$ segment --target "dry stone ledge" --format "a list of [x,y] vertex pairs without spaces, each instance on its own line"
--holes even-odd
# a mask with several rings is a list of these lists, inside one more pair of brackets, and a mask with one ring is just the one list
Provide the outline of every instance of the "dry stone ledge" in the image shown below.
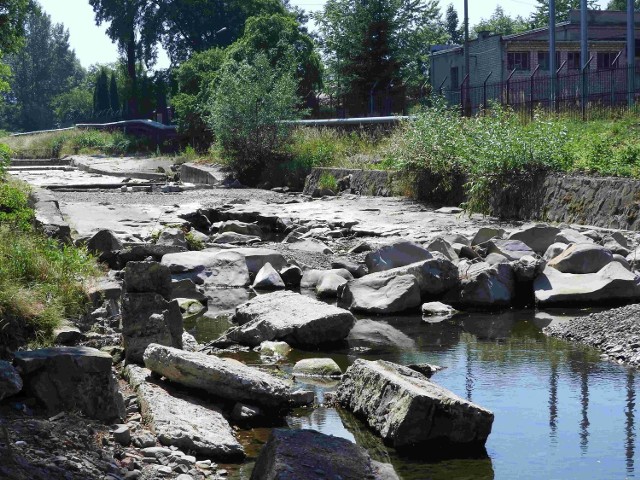
[[[459,285],[460,284],[458,267],[450,260],[443,258],[433,258],[431,259],[422,261],[369,275],[371,277],[376,276],[384,278],[400,275],[414,275],[418,283],[422,296],[437,296]],[[366,276],[360,278],[366,278]]]
[[398,478],[391,464],[383,464],[372,460],[365,449],[345,439],[310,430],[273,429],[265,446],[262,449],[252,473],[251,480],[283,480],[288,479],[321,480],[330,479],[353,480],[397,480]]
[[534,282],[535,301],[541,306],[569,304],[593,304],[619,302],[635,302],[640,301],[640,278],[628,270],[618,262],[611,262],[596,273],[584,274],[573,274],[560,272],[554,268],[548,267],[543,272]]
[[182,348],[183,318],[177,300],[168,301],[157,293],[137,293],[135,294],[125,294],[122,299],[122,335],[126,358],[129,362],[142,363],[144,351],[149,344],[156,343]]
[[513,233],[509,237],[510,240],[518,240],[524,243],[532,249],[536,253],[542,256],[551,244],[556,243],[556,236],[561,232],[559,228],[550,226],[545,224],[538,224]]
[[491,431],[494,416],[492,412],[459,397],[450,391],[428,380],[425,376],[406,367],[382,360],[372,361],[358,359],[346,372],[337,390],[337,401],[361,418],[389,444],[400,450],[409,450],[432,447],[443,453],[459,452],[463,455],[469,451],[481,451]]
[[170,298],[172,289],[171,282],[171,277],[169,268],[157,262],[149,261],[145,261],[137,262],[133,261],[128,263],[124,270],[125,286],[126,293],[146,293],[151,292],[159,294],[166,299]]
[[218,461],[233,461],[241,459],[245,456],[243,448],[235,437],[232,428],[219,410],[213,406],[192,398],[175,397],[164,385],[149,378],[152,371],[133,365],[128,365],[123,373],[136,392],[141,408],[142,415],[149,423],[154,434],[163,445],[177,447],[184,451],[191,451]]
[[373,273],[408,265],[424,260],[433,259],[433,255],[425,248],[415,243],[405,240],[399,240],[367,254],[365,260],[369,273]]
[[282,254],[274,250],[263,248],[235,248],[230,250],[241,255],[245,258],[246,264],[248,269],[251,274],[256,274],[266,263],[270,263],[275,269],[279,271],[284,268],[287,264],[286,260]]
[[187,352],[166,346],[151,344],[147,348],[144,354],[144,361],[147,368],[161,375],[174,382],[193,388],[203,390],[216,397],[254,405],[269,407],[284,408],[289,405],[290,395],[290,388],[288,384],[271,375],[232,359],[217,357],[195,352]]
[[234,321],[240,326],[231,330],[224,335],[231,341],[251,346],[257,346],[265,340],[281,340],[295,346],[314,346],[338,342],[344,339],[348,334],[355,322],[354,316],[348,311],[290,291],[278,291],[257,297],[239,306],[236,311]]
[[339,292],[338,301],[338,306],[356,311],[378,314],[384,314],[400,312],[418,307],[421,302],[421,298],[419,284],[415,276],[408,274],[404,275],[382,276],[371,274],[347,283]]
[[613,261],[613,255],[611,251],[598,245],[592,244],[574,244],[570,246],[557,256],[549,261],[547,265],[563,273],[584,274],[595,273],[599,271],[606,265]]
[[21,374],[24,384],[24,391],[38,399],[52,414],[64,410],[78,409],[91,418],[102,420],[122,419],[125,413],[123,400],[118,388],[118,384],[112,372],[112,358],[108,353],[85,347],[60,347],[15,352],[14,364]]

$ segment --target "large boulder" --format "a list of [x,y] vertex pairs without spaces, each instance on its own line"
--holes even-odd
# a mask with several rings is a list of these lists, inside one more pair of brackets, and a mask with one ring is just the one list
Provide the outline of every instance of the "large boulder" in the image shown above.
[[233,232],[238,234],[252,236],[261,238],[263,235],[261,228],[257,225],[252,223],[247,223],[235,220],[229,220],[221,223],[219,227],[218,233]]
[[547,261],[552,259],[556,257],[562,253],[568,246],[568,244],[557,242],[550,245],[545,252],[542,258]]
[[245,287],[250,285],[250,276],[245,257],[237,252],[228,251],[224,251],[217,254],[215,261],[211,266],[206,269],[207,276],[204,281],[205,288],[218,287]]
[[510,261],[517,260],[525,256],[532,256],[536,253],[524,243],[518,240],[500,240],[496,239],[486,242],[487,253],[492,254],[498,254],[504,256]]
[[560,229],[545,224],[541,224],[525,228],[513,233],[509,237],[510,240],[518,240],[524,243],[532,249],[536,253],[542,255],[550,245],[556,242],[556,236],[560,233]]
[[459,257],[452,245],[448,241],[441,237],[436,237],[426,247],[428,251],[433,252],[438,252],[445,256],[449,260],[455,262],[459,262]]
[[168,267],[157,262],[151,261],[130,261],[127,265],[124,271],[125,284],[125,291],[129,293],[157,293],[166,299],[170,298],[172,289],[170,271]]
[[315,288],[321,283],[325,276],[332,275],[336,275],[348,280],[352,280],[354,277],[347,269],[341,268],[326,270],[312,269],[308,269],[304,271],[300,282],[300,288]]
[[330,358],[310,358],[306,359],[303,359],[299,361],[294,365],[292,373],[297,376],[326,377],[339,377],[342,375],[342,371],[336,362]]
[[290,399],[290,389],[288,384],[269,374],[248,366],[234,359],[218,357],[195,352],[187,352],[169,347],[153,344],[146,348],[144,355],[144,362],[146,367],[152,371],[163,376],[172,381],[188,387],[203,390],[218,398],[275,408],[288,407]]
[[344,278],[336,274],[331,273],[323,276],[321,281],[317,284],[316,289],[316,293],[318,297],[336,297],[340,288],[349,281]]
[[112,231],[104,229],[95,233],[87,242],[87,248],[90,252],[98,255],[109,252],[122,250],[123,246],[122,242],[114,235]]
[[228,331],[224,336],[229,340],[255,347],[266,340],[283,340],[291,345],[300,346],[314,346],[341,341],[346,337],[355,323],[355,319],[350,312],[290,291],[281,291],[259,296],[238,307],[234,319],[239,326]]
[[582,274],[595,273],[599,271],[606,265],[613,261],[613,254],[608,250],[601,246],[593,244],[572,244],[559,255],[548,262],[548,266],[554,268],[559,271],[565,273]]
[[409,368],[382,360],[372,361],[358,359],[346,372],[337,390],[337,401],[361,418],[389,444],[400,450],[411,450],[424,452],[424,448],[435,448],[440,451],[459,452],[463,456],[466,450],[481,450],[490,434],[494,417],[493,413],[458,396],[452,392],[430,381],[423,375]]
[[618,262],[611,262],[595,273],[579,274],[563,273],[554,268],[548,267],[543,272],[534,282],[534,289],[536,301],[543,306],[549,305],[576,304],[589,304],[629,302],[635,302],[640,301],[640,278],[628,270]]
[[504,229],[500,228],[486,227],[482,227],[476,233],[471,241],[470,246],[476,246],[481,245],[488,241],[492,239],[501,239],[505,237],[506,233]]
[[15,352],[14,364],[23,378],[25,391],[43,404],[51,414],[64,410],[79,410],[89,417],[105,421],[123,418],[125,413],[123,399],[112,371],[112,358],[108,353],[85,347],[59,347],[35,350]]
[[554,242],[555,243],[575,244],[582,243],[594,243],[593,239],[573,229],[563,229],[556,236]]
[[161,444],[168,446],[174,446],[184,451],[191,451],[218,461],[234,461],[244,458],[244,450],[236,438],[231,427],[218,408],[194,398],[184,398],[169,390],[165,384],[151,378],[151,371],[134,365],[128,365],[123,373],[137,394],[142,414]]
[[399,479],[390,464],[381,464],[371,459],[365,449],[345,439],[320,433],[312,430],[273,429],[265,446],[262,449],[254,467],[251,480],[284,480],[288,479],[321,480],[330,479],[353,480],[394,480]]
[[212,243],[217,244],[244,245],[249,245],[261,242],[261,238],[257,236],[245,235],[233,232],[224,232],[216,235],[211,238]]
[[365,260],[369,273],[378,272],[412,264],[424,260],[433,259],[433,255],[425,248],[415,243],[405,240],[399,240],[367,254]]
[[167,254],[162,257],[161,263],[169,268],[171,273],[182,273],[192,271],[200,271],[215,266],[217,263],[216,256],[220,250],[210,251],[194,251],[173,253]]
[[4,360],[0,360],[0,402],[5,398],[19,393],[23,387],[22,379],[12,364]]
[[270,263],[275,269],[279,271],[287,265],[287,262],[283,255],[277,251],[264,248],[237,248],[230,250],[241,255],[244,257],[248,269],[251,274],[256,274],[266,263]]
[[147,346],[152,343],[157,343],[182,349],[183,319],[179,305],[177,300],[168,301],[156,293],[138,293],[136,294],[124,294],[122,300],[122,333],[126,359],[130,362],[142,363],[143,354]]
[[375,274],[371,274],[349,282],[339,291],[338,306],[351,310],[379,314],[386,314],[400,312],[418,307],[421,302],[420,288],[416,277],[412,274],[388,276],[382,276]]
[[451,292],[445,296],[445,301],[468,307],[483,307],[506,306],[510,305],[513,299],[515,290],[515,281],[513,267],[507,263],[502,263],[493,265],[483,262],[479,262],[460,269],[461,280],[460,289]]
[[368,275],[361,278],[372,277],[388,278],[400,275],[413,275],[416,279],[422,296],[437,296],[455,287],[459,284],[459,272],[457,266],[451,261],[445,258],[433,258],[404,266]]
[[252,286],[254,289],[271,290],[285,288],[285,284],[277,271],[267,262],[256,275],[254,282]]

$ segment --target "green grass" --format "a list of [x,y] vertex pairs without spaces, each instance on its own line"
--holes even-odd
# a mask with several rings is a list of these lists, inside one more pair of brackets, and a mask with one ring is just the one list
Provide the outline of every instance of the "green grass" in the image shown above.
[[30,342],[42,345],[50,342],[53,330],[64,320],[82,314],[89,302],[83,286],[83,281],[99,274],[100,270],[94,258],[87,253],[86,249],[60,244],[32,228],[34,213],[28,206],[28,188],[23,184],[5,179],[0,174],[0,272],[0,347],[14,349]]
[[94,130],[83,130],[76,129],[60,132],[51,132],[29,135],[0,138],[0,142],[4,142],[12,151],[15,158],[59,158],[65,155],[76,154],[102,154],[118,156],[127,154],[142,153],[155,151],[147,139],[130,136],[118,131],[110,132]]
[[327,172],[323,172],[320,177],[318,181],[318,187],[323,190],[330,190],[337,193],[338,189],[337,181],[334,175]]

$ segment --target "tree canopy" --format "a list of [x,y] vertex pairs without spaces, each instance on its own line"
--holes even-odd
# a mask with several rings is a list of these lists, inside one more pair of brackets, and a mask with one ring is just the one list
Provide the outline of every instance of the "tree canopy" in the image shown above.
[[474,32],[476,35],[481,31],[488,31],[492,34],[509,35],[525,31],[531,28],[531,26],[529,22],[520,16],[511,17],[505,13],[503,8],[499,5],[498,5],[492,15],[487,19],[482,19],[478,24],[474,26]]
[[453,4],[449,4],[446,11],[445,16],[445,28],[448,35],[449,39],[447,43],[452,44],[461,44],[464,40],[464,34],[460,25],[459,20],[458,14]]
[[[536,5],[535,10],[532,14],[530,20],[533,28],[548,26],[549,17],[549,0],[536,0],[537,5]],[[556,14],[556,22],[562,22],[567,20],[570,10],[580,10],[580,0],[556,0],[555,4]],[[598,10],[599,6],[596,0],[587,0],[587,8],[593,10]]]
[[[626,11],[627,7],[627,0],[610,0],[607,6],[607,10]],[[634,11],[640,11],[640,0],[634,0]]]

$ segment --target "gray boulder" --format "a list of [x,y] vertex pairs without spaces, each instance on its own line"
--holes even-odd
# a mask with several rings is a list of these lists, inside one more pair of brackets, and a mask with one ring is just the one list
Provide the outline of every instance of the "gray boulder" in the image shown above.
[[292,373],[297,376],[326,377],[339,377],[342,375],[342,371],[336,362],[330,358],[311,358],[305,359],[299,361],[294,365]]
[[456,395],[452,392],[430,381],[423,375],[409,368],[382,360],[372,361],[358,359],[346,372],[337,390],[337,401],[361,418],[389,444],[399,450],[410,449],[438,448],[441,452],[445,445],[453,447],[449,451],[479,450],[483,447],[491,430],[494,417],[493,413]]
[[281,289],[285,288],[285,284],[277,271],[272,267],[270,263],[266,263],[257,274],[252,287],[256,289],[268,290]]
[[192,398],[185,398],[167,390],[165,385],[151,378],[151,371],[134,365],[128,365],[123,373],[136,392],[144,418],[149,423],[159,442],[166,446],[174,446],[184,451],[192,451],[218,461],[236,461],[244,458],[244,450],[236,438],[231,427],[220,411],[214,406]]
[[444,258],[432,258],[401,267],[396,268],[368,275],[361,278],[389,278],[401,275],[413,275],[416,279],[422,296],[437,296],[455,287],[459,284],[459,272],[457,266],[452,262]]
[[310,480],[338,479],[345,480],[398,480],[392,465],[378,463],[371,458],[365,449],[346,439],[323,434],[313,430],[273,429],[267,442],[261,451],[251,476],[251,480],[301,479]]
[[228,331],[224,337],[235,342],[252,346],[256,346],[266,340],[281,340],[295,346],[314,346],[341,341],[346,337],[355,323],[355,319],[350,312],[290,291],[279,291],[259,296],[238,307],[234,319],[239,326]]
[[112,371],[112,358],[108,353],[85,347],[58,347],[27,351],[15,352],[14,364],[20,373],[24,383],[24,390],[43,404],[50,413],[57,413],[63,410],[80,410],[90,418],[109,421],[123,418],[125,413],[123,399]]
[[112,231],[105,229],[103,229],[94,234],[87,242],[87,249],[91,252],[97,254],[121,250],[123,246],[122,242],[114,235]]
[[565,273],[582,274],[595,273],[599,271],[606,265],[613,261],[613,256],[611,252],[603,247],[595,244],[572,244],[559,255],[549,261],[548,266],[554,268],[559,271]]
[[467,236],[457,233],[451,233],[449,234],[445,234],[441,237],[453,246],[455,244],[459,244],[467,246],[471,246],[471,241]]
[[389,276],[382,276],[375,274],[371,274],[356,280],[350,281],[339,291],[338,306],[351,310],[379,314],[394,313],[416,308],[421,304],[421,297],[419,284],[415,276],[410,274]]
[[597,273],[579,274],[563,273],[554,268],[548,267],[543,272],[534,282],[534,290],[537,303],[544,306],[548,305],[577,304],[593,304],[617,302],[636,302],[640,300],[640,279],[618,262],[614,261],[606,265]]
[[518,240],[496,240],[487,241],[486,244],[487,252],[502,255],[510,261],[518,260],[524,256],[532,256],[536,253],[524,243]]
[[480,262],[460,269],[461,284],[459,289],[450,293],[445,296],[445,301],[469,307],[509,306],[512,301],[514,295],[515,283],[512,265],[505,263],[490,265],[484,262]]
[[351,280],[355,277],[347,270],[343,268],[338,269],[324,270],[312,269],[308,269],[303,272],[302,278],[300,282],[300,288],[315,288],[322,280],[326,275],[337,275],[347,280]]
[[556,236],[553,243],[562,243],[569,244],[576,243],[574,244],[583,243],[594,243],[593,239],[573,229],[562,229]]
[[296,265],[291,265],[283,268],[279,273],[281,278],[286,286],[299,287],[300,285],[303,274],[301,269]]
[[263,234],[261,229],[257,224],[247,223],[235,220],[229,220],[221,223],[219,227],[218,233],[233,232],[243,235],[252,236],[261,238]]
[[245,287],[250,285],[250,276],[245,257],[239,253],[231,251],[224,251],[216,254],[215,261],[206,270],[207,275],[203,282],[204,288],[221,287],[227,288],[232,287]]
[[509,263],[509,259],[505,256],[501,254],[495,253],[490,253],[484,258],[484,262],[490,265],[496,265],[504,263]]
[[170,298],[172,289],[171,280],[171,276],[169,268],[157,262],[151,261],[144,261],[138,262],[132,261],[127,264],[124,277],[125,281],[125,291],[129,293],[157,293],[166,299]]
[[0,360],[0,402],[5,398],[19,393],[23,387],[22,379],[12,364],[4,360]]
[[169,347],[153,344],[147,348],[144,354],[144,362],[146,367],[152,371],[163,376],[172,381],[188,387],[203,390],[216,397],[236,401],[262,406],[276,408],[289,406],[290,389],[288,384],[269,374],[245,365],[238,361],[228,358],[222,358],[195,352],[187,352]]
[[251,248],[246,247],[242,248],[235,248],[230,251],[243,255],[248,269],[251,274],[256,274],[266,263],[270,263],[275,269],[279,271],[287,266],[287,262],[283,255],[277,251],[264,248]]
[[603,238],[602,243],[603,247],[609,250],[614,254],[617,254],[625,257],[630,254],[630,250],[625,246],[629,243],[624,238],[624,244],[620,243],[617,239],[619,236],[615,237],[611,235],[608,235]]
[[70,323],[65,322],[60,326],[54,329],[53,334],[53,343],[57,345],[62,345],[71,346],[76,344],[82,339],[83,335],[79,328]]
[[217,244],[245,245],[248,245],[261,242],[261,238],[256,236],[246,235],[241,234],[233,232],[226,232],[215,235],[211,239],[212,243]]
[[330,297],[334,298],[337,297],[339,289],[349,281],[344,278],[334,273],[330,273],[322,276],[322,280],[317,284],[316,289],[316,293],[318,297]]
[[438,252],[442,254],[449,260],[456,263],[459,261],[459,257],[452,245],[448,241],[441,237],[436,237],[425,247],[431,252]]
[[183,319],[177,300],[168,301],[158,294],[152,293],[140,293],[136,294],[125,294],[122,299],[122,333],[126,359],[130,362],[142,363],[144,351],[149,344],[153,343],[182,348]]
[[556,242],[550,245],[545,252],[543,256],[543,259],[548,261],[556,257],[566,250],[568,244]]
[[346,269],[355,278],[360,278],[368,273],[366,268],[364,265],[355,263],[345,259],[339,259],[331,262],[332,269]]
[[529,227],[513,233],[508,238],[512,240],[518,240],[524,243],[532,249],[536,253],[542,255],[548,248],[551,244],[555,243],[556,236],[560,233],[560,229],[544,224],[540,224]]
[[187,298],[202,301],[206,300],[207,297],[198,289],[193,281],[189,279],[182,279],[178,280],[173,280],[171,284],[171,299],[182,298]]
[[217,263],[216,255],[221,251],[218,249],[214,250],[193,251],[185,252],[171,253],[163,256],[161,262],[163,265],[167,266],[172,274],[189,272],[192,271],[199,271],[214,267]]
[[532,282],[536,277],[542,273],[547,263],[542,259],[531,256],[522,256],[518,261],[511,262],[516,282],[526,283],[527,282]]
[[492,239],[500,239],[504,238],[506,234],[506,230],[499,228],[483,227],[480,228],[471,241],[470,246],[475,246],[480,245]]
[[433,255],[425,248],[413,242],[405,240],[399,240],[367,254],[365,260],[369,273],[374,273],[408,265],[424,260],[433,259]]
[[180,247],[187,248],[187,243],[185,235],[182,229],[175,228],[168,228],[161,231],[158,238],[156,244],[159,245]]

